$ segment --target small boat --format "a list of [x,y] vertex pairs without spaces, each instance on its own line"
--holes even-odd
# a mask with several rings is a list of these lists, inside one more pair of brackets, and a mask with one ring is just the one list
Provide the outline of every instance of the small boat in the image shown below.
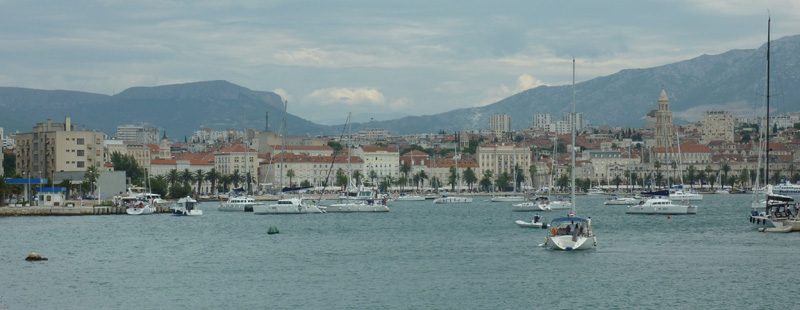
[[593,232],[591,225],[590,218],[586,219],[578,217],[566,217],[554,219],[550,225],[550,230],[544,243],[539,246],[547,246],[555,250],[567,250],[565,251],[590,249],[596,247],[597,243],[596,237]]
[[563,210],[570,209],[572,206],[571,202],[563,200],[563,198],[559,198],[558,200],[552,201],[546,196],[539,196],[531,201],[527,201],[522,203],[512,205],[512,211],[516,212],[539,211]]
[[461,197],[444,195],[444,196],[434,199],[433,203],[436,204],[455,204],[466,203],[470,203],[472,202],[472,198],[466,197]]
[[605,193],[602,189],[592,187],[594,188],[589,188],[587,192],[587,195],[605,195]]
[[504,196],[494,196],[491,198],[491,202],[521,202],[525,201],[525,196],[513,195],[508,195]]
[[403,194],[394,198],[395,201],[423,201],[427,198],[425,196],[413,195],[407,195]]
[[253,206],[253,214],[295,214],[318,213],[326,213],[325,208],[321,206],[316,205],[312,202],[307,202],[303,197],[292,197],[294,198],[279,199],[276,203],[268,204],[261,204]]
[[334,212],[344,213],[361,212],[389,212],[390,210],[387,205],[387,199],[385,196],[383,199],[355,200],[346,200],[326,206],[325,211],[329,213]]
[[641,203],[641,198],[631,197],[621,197],[615,196],[611,195],[613,196],[607,198],[604,202],[604,205],[634,205],[639,204],[640,201]]
[[175,207],[172,208],[172,214],[182,216],[200,216],[204,214],[202,210],[195,209],[197,202],[196,200],[188,196],[178,200]]
[[515,222],[518,226],[522,227],[531,228],[546,228],[549,226],[548,225],[542,222],[527,222],[520,220],[516,220]]
[[126,213],[129,215],[147,215],[155,213],[156,209],[151,203],[144,201],[139,200],[126,208]]
[[685,201],[689,200],[694,201],[703,199],[703,195],[690,190],[686,190],[679,189],[670,191],[669,195],[669,199],[672,200],[678,200]]
[[[783,227],[785,222],[791,218],[796,217],[799,212],[797,204],[794,203],[794,197],[783,195],[772,194],[767,196],[766,199],[759,202],[752,202],[753,209],[750,216],[750,222],[760,227],[775,228],[779,228]],[[763,212],[759,211],[761,207],[765,208]]]
[[657,198],[653,198],[643,201],[637,205],[628,206],[627,214],[663,214],[668,215],[691,214],[697,214],[697,207],[690,204],[674,204],[670,199]]

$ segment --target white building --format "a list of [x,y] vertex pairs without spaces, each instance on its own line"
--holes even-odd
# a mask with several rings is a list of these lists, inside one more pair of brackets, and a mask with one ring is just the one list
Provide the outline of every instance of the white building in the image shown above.
[[157,144],[159,141],[159,129],[154,127],[147,127],[139,125],[122,125],[117,127],[116,137],[121,140],[132,143],[153,144]]
[[484,171],[491,170],[494,176],[497,177],[503,173],[508,173],[513,176],[514,170],[514,166],[518,166],[526,177],[526,182],[530,179],[527,171],[532,164],[531,157],[531,151],[525,147],[514,144],[497,144],[481,146],[477,147],[476,155],[479,168],[476,172],[480,179],[483,175]]
[[573,117],[573,113],[567,113],[562,116],[562,120],[568,123],[568,126],[572,124],[574,118],[575,126],[575,131],[580,130],[584,128],[585,127],[584,120],[582,113],[575,113]]
[[397,149],[384,147],[372,146],[364,146],[354,150],[353,155],[360,157],[363,161],[365,175],[369,175],[371,171],[375,171],[378,178],[382,180],[385,176],[392,176],[393,178],[397,178],[399,174],[399,152]]
[[734,142],[734,131],[736,119],[735,119],[734,115],[727,111],[709,111],[705,114],[701,129],[702,139],[705,144],[711,141],[717,141]]
[[543,129],[549,129],[551,124],[553,123],[553,119],[551,114],[534,114],[533,119],[533,126],[534,128]]
[[558,122],[550,123],[548,131],[555,132],[558,134],[569,134],[570,132],[570,124],[566,121],[556,121]]
[[495,132],[499,134],[506,133],[511,131],[511,119],[512,121],[511,115],[507,114],[497,114],[495,115],[491,115],[489,121],[489,126],[490,130]]

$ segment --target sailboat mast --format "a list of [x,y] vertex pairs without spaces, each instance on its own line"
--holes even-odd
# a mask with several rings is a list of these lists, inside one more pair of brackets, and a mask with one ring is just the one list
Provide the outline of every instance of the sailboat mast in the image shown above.
[[352,180],[351,164],[350,157],[352,143],[351,126],[351,114],[349,111],[347,119],[348,129],[348,149],[347,153],[348,171],[348,182],[346,190],[347,195],[349,195],[349,191]]
[[279,187],[282,192],[283,190],[283,166],[284,156],[284,142],[286,130],[286,118],[288,102],[286,99],[284,102],[284,109],[282,125],[281,132],[281,144],[280,167],[280,176]]
[[572,109],[571,126],[570,124],[572,140],[571,151],[571,186],[572,190],[571,193],[572,209],[573,217],[575,214],[575,139],[576,123],[577,119],[575,109],[575,60],[573,57],[573,68],[572,91]]
[[769,96],[770,88],[770,39],[771,17],[768,20],[768,30],[767,53],[767,57],[766,61],[767,65],[767,72],[766,95],[766,135],[766,140],[765,173],[764,177],[765,179],[765,185],[769,184],[769,154],[770,148],[769,144],[770,116],[769,117],[770,109],[769,102],[770,94]]

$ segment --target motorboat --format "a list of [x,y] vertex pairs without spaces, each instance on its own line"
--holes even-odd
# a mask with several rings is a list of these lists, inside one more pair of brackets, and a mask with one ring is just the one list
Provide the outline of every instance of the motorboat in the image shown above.
[[539,246],[545,246],[555,250],[581,250],[594,248],[598,243],[591,227],[591,218],[586,219],[572,216],[554,219],[550,225],[550,230],[544,243]]
[[587,195],[605,195],[605,193],[602,189],[593,187],[591,188],[589,188],[587,192]]
[[546,196],[539,196],[535,198],[535,199],[517,204],[512,204],[512,211],[516,212],[539,211],[564,210],[570,209],[572,206],[571,202],[560,197],[558,200],[552,201]]
[[152,214],[156,212],[156,207],[151,204],[150,202],[141,200],[136,200],[127,206],[126,211],[127,215],[147,215]]
[[670,190],[669,195],[670,200],[692,201],[703,200],[703,195],[690,190],[677,189],[675,190]]
[[[792,217],[796,217],[798,213],[798,205],[794,202],[794,198],[784,195],[768,194],[764,200],[752,203],[753,207],[750,217],[750,222],[760,227],[771,227],[780,228],[784,226],[785,221]],[[764,207],[764,212],[759,210]]]
[[394,198],[394,201],[423,201],[427,198],[425,196],[415,195],[407,195],[403,194]]
[[274,203],[268,204],[259,204],[253,206],[253,214],[295,214],[318,213],[326,213],[326,208],[306,199],[302,197],[289,198],[281,199]]
[[527,222],[520,220],[516,220],[515,222],[518,226],[528,228],[546,228],[549,226],[548,225],[542,222]]
[[623,196],[625,197],[615,196],[611,195],[613,196],[607,198],[604,202],[604,205],[635,205],[642,201],[641,198]]
[[245,196],[230,196],[227,201],[223,202],[221,200],[218,210],[221,211],[251,212],[253,211],[253,207],[259,204],[252,198]]
[[357,212],[389,212],[390,210],[387,205],[387,199],[384,197],[383,199],[357,200],[344,200],[338,203],[327,205],[325,211],[329,213],[334,212],[346,213]]
[[668,215],[691,214],[697,214],[697,206],[694,206],[689,203],[681,204],[676,204],[672,201],[668,199],[658,198],[652,198],[641,202],[640,204],[628,206],[627,214],[663,214]]
[[444,195],[444,196],[434,199],[433,203],[436,204],[453,204],[470,203],[472,202],[472,198],[468,197],[464,197],[452,196]]
[[546,228],[549,226],[545,223],[543,223],[537,212],[537,214],[533,219],[531,222],[527,222],[520,220],[516,220],[515,222],[518,226],[528,228]]
[[773,187],[773,191],[777,194],[789,195],[792,194],[800,194],[800,184],[794,184],[789,180],[783,180],[781,183]]
[[521,202],[525,201],[525,196],[513,195],[505,195],[501,196],[494,196],[491,198],[491,202]]
[[182,198],[177,201],[175,207],[171,208],[172,213],[173,215],[188,216],[199,216],[203,215],[203,211],[196,208],[197,201],[191,197],[187,196],[187,197]]

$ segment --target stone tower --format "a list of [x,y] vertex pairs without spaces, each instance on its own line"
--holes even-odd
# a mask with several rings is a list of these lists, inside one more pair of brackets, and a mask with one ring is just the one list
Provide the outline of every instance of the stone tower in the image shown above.
[[162,137],[161,143],[159,146],[159,151],[158,158],[163,159],[171,159],[171,153],[170,144],[168,141],[167,135],[165,130],[164,133]]
[[658,109],[656,112],[655,137],[656,141],[656,147],[664,147],[671,146],[670,143],[673,132],[673,122],[672,113],[669,109],[669,100],[665,91],[663,89],[658,101]]

